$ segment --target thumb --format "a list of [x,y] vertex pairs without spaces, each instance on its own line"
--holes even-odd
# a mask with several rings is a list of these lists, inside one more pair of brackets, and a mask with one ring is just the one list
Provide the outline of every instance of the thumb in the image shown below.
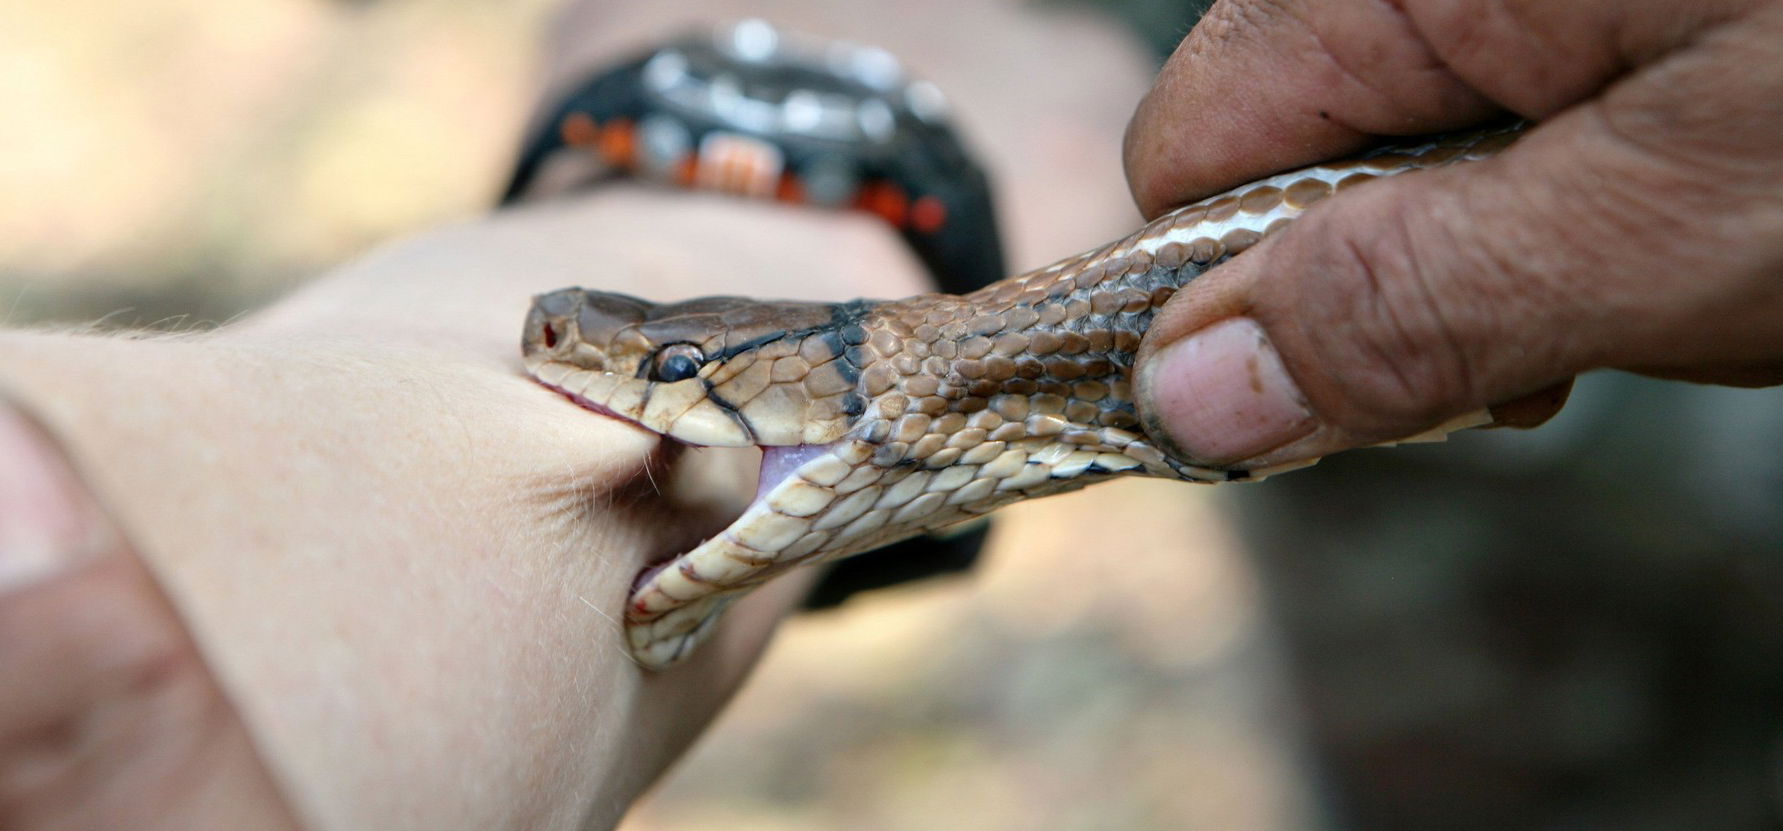
[[1695,210],[1692,199],[1708,199],[1697,172],[1626,141],[1605,141],[1603,120],[1577,109],[1544,124],[1494,159],[1362,184],[1324,201],[1290,226],[1181,290],[1159,311],[1140,353],[1137,369],[1139,409],[1149,432],[1187,460],[1215,467],[1258,468],[1309,460],[1344,449],[1403,438],[1441,427],[1474,426],[1494,420],[1482,411],[1503,404],[1504,422],[1537,424],[1560,407],[1571,376],[1594,366],[1658,365],[1702,349],[1679,341],[1707,316],[1725,322],[1726,274],[1740,269],[1716,259],[1718,223],[1700,222],[1681,230],[1678,216]]

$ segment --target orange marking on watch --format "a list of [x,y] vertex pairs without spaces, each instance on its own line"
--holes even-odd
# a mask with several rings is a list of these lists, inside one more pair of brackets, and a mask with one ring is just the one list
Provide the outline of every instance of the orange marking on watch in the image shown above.
[[676,167],[676,183],[684,187],[691,187],[695,183],[699,168],[699,160],[697,156],[691,154],[683,156]]
[[914,228],[924,233],[935,233],[944,226],[947,218],[947,211],[943,201],[932,195],[927,195],[916,200],[911,208],[910,219]]
[[564,118],[559,127],[560,135],[565,143],[572,146],[586,146],[595,144],[599,139],[601,132],[599,126],[592,117],[585,113],[577,112]]
[[781,177],[777,187],[775,197],[780,201],[794,203],[803,203],[806,199],[802,184],[796,176],[791,174],[786,174]]
[[635,164],[636,154],[636,130],[629,119],[620,118],[612,121],[600,132],[598,148],[600,155],[609,163],[616,166],[629,168]]
[[904,227],[908,219],[908,200],[902,191],[892,183],[881,181],[863,185],[859,199],[861,207],[880,216],[893,226],[899,228]]

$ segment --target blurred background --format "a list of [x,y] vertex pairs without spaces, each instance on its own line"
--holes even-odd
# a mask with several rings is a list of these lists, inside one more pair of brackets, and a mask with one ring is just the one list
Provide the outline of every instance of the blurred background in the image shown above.
[[[1783,394],[1677,386],[1606,374],[1585,378],[1562,417],[1534,434],[1468,434],[1443,445],[1359,453],[1257,486],[1211,489],[1128,481],[1004,512],[976,576],[885,590],[789,623],[751,683],[694,753],[627,822],[626,829],[804,829],[1779,828],[1783,661]],[[541,42],[556,0],[132,0],[15,0],[0,7],[0,304],[9,325],[90,321],[180,329],[215,326],[385,239],[488,211],[538,92]],[[1196,3],[1105,0],[1079,4],[1120,19],[1160,59],[1194,21]]]

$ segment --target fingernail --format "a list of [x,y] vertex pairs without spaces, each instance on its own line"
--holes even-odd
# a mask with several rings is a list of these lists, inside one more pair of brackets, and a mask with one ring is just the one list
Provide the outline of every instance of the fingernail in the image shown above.
[[1251,458],[1308,435],[1318,426],[1308,405],[1261,326],[1249,318],[1231,318],[1211,325],[1161,349],[1148,363],[1140,387],[1149,432],[1162,430],[1184,458],[1205,465],[1223,465]]
[[56,443],[40,424],[0,398],[0,593],[52,578],[88,562],[103,552],[111,538],[108,524]]

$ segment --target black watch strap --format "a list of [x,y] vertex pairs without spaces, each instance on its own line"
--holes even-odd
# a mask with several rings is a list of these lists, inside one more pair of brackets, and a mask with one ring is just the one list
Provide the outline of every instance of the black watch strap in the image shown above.
[[729,191],[748,196],[874,213],[897,230],[946,292],[966,293],[1007,276],[988,177],[972,159],[947,119],[945,98],[931,83],[907,80],[895,60],[879,49],[789,37],[760,21],[747,21],[706,34],[685,36],[599,72],[564,96],[526,145],[502,198],[504,204],[518,200],[553,156],[578,152],[604,170],[685,187]]

